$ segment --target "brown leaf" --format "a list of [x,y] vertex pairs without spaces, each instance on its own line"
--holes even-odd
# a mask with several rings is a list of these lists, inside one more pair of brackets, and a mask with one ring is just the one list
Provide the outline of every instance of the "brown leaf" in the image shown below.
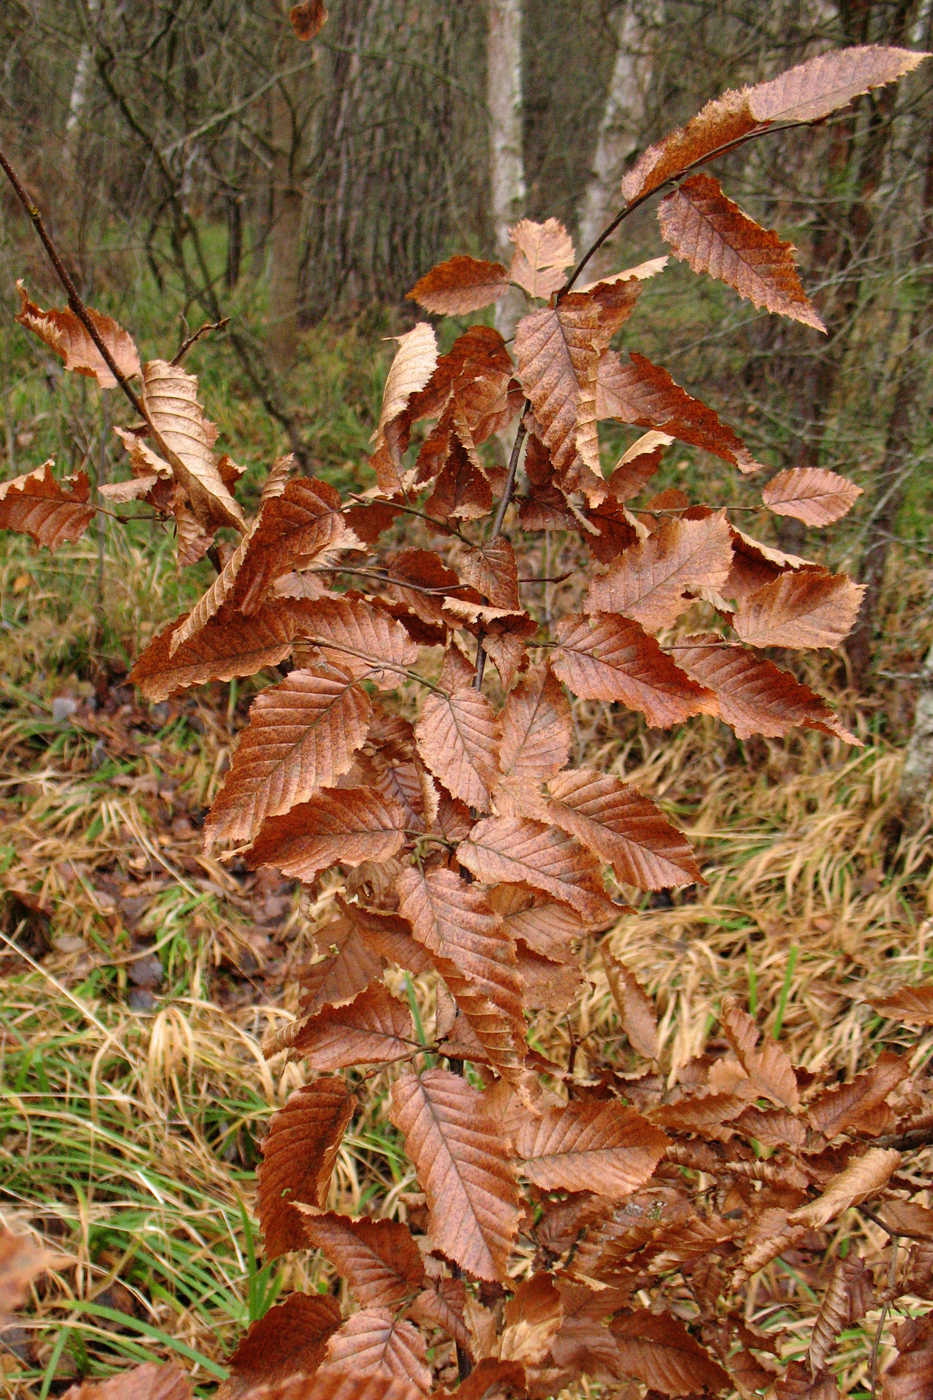
[[482,1111],[482,1096],[458,1075],[432,1068],[419,1075],[405,1075],[393,1084],[390,1120],[405,1136],[407,1149],[427,1198],[434,1244],[471,1275],[493,1281],[505,1278],[508,1258],[518,1223],[518,1191],[505,1146],[493,1120]]
[[596,376],[601,346],[600,307],[592,297],[571,293],[558,307],[538,310],[520,320],[515,336],[515,354],[520,382],[535,411],[539,436],[549,450],[555,469],[566,474],[580,457],[590,473],[589,489],[584,485],[588,498],[598,501],[607,494],[600,468],[596,416]]
[[55,1256],[41,1247],[29,1236],[15,1234],[4,1228],[0,1230],[0,1319],[20,1307],[25,1298],[31,1283],[57,1261]]
[[213,447],[217,434],[216,426],[207,420],[197,397],[198,379],[179,366],[155,359],[143,367],[143,401],[157,448],[171,467],[176,481],[185,491],[193,511],[200,523],[207,527],[229,524],[245,530],[245,522],[241,509],[223,481]]
[[553,629],[558,642],[551,659],[552,670],[578,698],[620,702],[644,714],[649,725],[667,727],[680,722],[694,714],[709,712],[712,695],[703,687],[692,681],[637,623],[613,614],[597,613],[591,616],[570,614],[560,619]]
[[779,75],[775,78],[744,90],[752,114],[758,122],[810,122],[818,120],[850,102],[858,95],[896,80],[917,67],[928,55],[895,47],[869,45],[845,48],[820,55]]
[[426,765],[453,795],[479,811],[489,811],[491,789],[498,771],[498,753],[501,727],[488,698],[476,689],[463,687],[448,695],[433,693],[425,701],[420,719],[414,728],[418,750]]
[[687,591],[702,588],[722,589],[733,560],[731,536],[724,512],[717,512],[699,520],[669,519],[663,521],[655,533],[627,549],[605,575],[591,581],[585,604],[587,610],[622,614],[650,629],[670,626],[688,605]]
[[550,800],[547,810],[552,820],[612,866],[618,879],[642,889],[656,889],[687,884],[702,879],[692,849],[684,836],[668,822],[652,802],[614,776],[589,769],[568,769],[549,781]]
[[311,1375],[324,1358],[326,1340],[340,1324],[340,1310],[336,1299],[323,1295],[293,1293],[254,1322],[229,1359],[230,1375],[217,1389],[216,1400],[238,1400],[249,1395],[255,1386],[278,1384],[293,1375]]
[[793,1223],[804,1225],[812,1229],[821,1228],[851,1206],[859,1203],[879,1191],[886,1183],[901,1161],[901,1153],[892,1149],[868,1148],[864,1153],[850,1161],[849,1165],[831,1179],[820,1196],[791,1212],[788,1219]]
[[573,1101],[545,1111],[540,1118],[526,1117],[517,1134],[516,1149],[522,1160],[522,1170],[534,1183],[549,1190],[588,1191],[612,1199],[621,1199],[645,1183],[652,1175],[667,1146],[669,1138],[639,1114],[615,1101],[602,1103]]
[[190,1400],[194,1393],[190,1379],[178,1365],[150,1362],[119,1373],[103,1381],[89,1381],[70,1387],[65,1393],[61,1400]]
[[453,871],[439,868],[426,872],[413,868],[404,871],[398,883],[400,912],[410,921],[415,938],[426,948],[449,989],[495,1066],[505,1073],[525,1060],[525,1026],[522,1011],[521,983],[517,974],[515,950],[499,916],[490,907],[483,891],[475,884],[469,884]]
[[623,503],[636,496],[657,471],[664,451],[674,440],[669,434],[650,430],[637,439],[621,456],[607,483],[610,493],[614,500]]
[[684,128],[677,129],[644,152],[623,178],[621,186],[623,197],[630,203],[657,188],[671,178],[679,174],[754,130],[758,123],[749,108],[744,91],[728,91],[718,98],[708,102]]
[[411,331],[397,338],[398,349],[386,380],[372,461],[380,487],[387,492],[394,492],[401,482],[401,457],[404,450],[406,431],[403,416],[410,399],[428,383],[436,365],[438,352],[434,331],[428,323],[419,322]]
[[762,227],[725,196],[718,182],[708,175],[698,174],[680,183],[660,204],[658,214],[662,237],[671,245],[677,257],[687,262],[697,273],[705,273],[724,282],[755,305],[825,331],[825,326],[807,297],[797,275],[792,244],[781,241],[775,233]]
[[[83,323],[70,308],[43,310],[30,300],[21,281],[16,281],[21,299],[21,308],[14,319],[36,335],[63,360],[65,369],[95,378],[102,389],[114,387],[117,381]],[[138,352],[130,335],[112,319],[90,308],[86,308],[88,317],[121,373],[128,379],[141,374]]]
[[499,1354],[501,1359],[527,1364],[536,1364],[544,1361],[563,1321],[563,1302],[557,1287],[548,1275],[539,1273],[523,1281],[507,1304],[504,1313],[504,1325],[500,1341]]
[[329,1006],[307,1019],[290,1039],[292,1054],[310,1060],[314,1072],[328,1072],[361,1064],[381,1064],[409,1057],[417,1046],[410,1010],[379,984],[365,989],[350,1002],[337,1007]]
[[205,821],[205,842],[251,840],[267,818],[284,813],[324,788],[330,788],[349,770],[369,728],[373,706],[367,694],[350,676],[295,669],[279,685],[267,688],[253,702],[247,727],[240,736],[228,773]]
[[418,281],[407,296],[432,313],[444,315],[465,315],[491,304],[500,299],[508,289],[509,277],[505,267],[497,262],[482,261],[468,256],[458,255],[436,266]]
[[627,966],[611,954],[603,943],[601,952],[611,993],[619,1013],[626,1034],[634,1049],[646,1058],[658,1059],[659,1039],[656,1013],[652,1002],[639,981]]
[[172,641],[175,630],[186,618],[177,619],[154,638],[137,659],[128,676],[129,682],[138,686],[148,700],[160,701],[180,690],[212,680],[226,681],[238,676],[252,675],[265,667],[276,665],[289,654],[296,634],[305,623],[311,603],[282,600],[266,604],[248,619],[224,610],[210,621],[190,640],[172,652]]
[[768,1039],[759,1047],[755,1048],[759,1034],[754,1020],[733,1001],[727,999],[723,1004],[720,1016],[721,1027],[739,1061],[753,1083],[756,1096],[765,1097],[777,1104],[793,1109],[799,1105],[799,1094],[795,1072],[786,1052],[773,1040]]
[[592,856],[563,832],[524,818],[501,817],[482,820],[473,827],[469,837],[457,847],[457,859],[481,881],[494,885],[501,882],[508,884],[522,883],[544,891],[575,909],[585,918],[596,922],[613,916],[614,907],[601,891],[599,868]]
[[872,1066],[848,1083],[834,1086],[815,1095],[808,1105],[808,1117],[813,1126],[829,1140],[846,1131],[863,1131],[866,1124],[871,1122],[879,1106],[883,1104],[892,1090],[906,1078],[910,1070],[906,1059],[894,1052],[884,1051]]
[[925,1317],[908,1319],[895,1330],[895,1338],[899,1353],[886,1368],[881,1378],[880,1400],[925,1400],[933,1390],[933,1323],[928,1313]]
[[692,1336],[681,1322],[671,1315],[637,1310],[613,1320],[610,1330],[618,1348],[620,1372],[633,1376],[665,1395],[682,1396],[698,1391],[721,1392],[729,1383],[729,1378],[724,1370]]
[[823,526],[844,517],[862,492],[862,488],[837,473],[819,468],[799,468],[782,471],[769,481],[762,491],[762,501],[773,513],[793,517],[810,526]]
[[66,483],[59,483],[51,472],[52,459],[28,473],[0,483],[0,528],[30,535],[36,544],[53,550],[63,543],[77,540],[95,517],[95,508],[87,504],[90,493],[89,479],[83,471]]
[[319,1079],[296,1090],[272,1118],[269,1129],[261,1144],[263,1159],[257,1171],[257,1210],[266,1245],[266,1258],[271,1259],[303,1245],[304,1238],[301,1218],[291,1203],[304,1203],[319,1207],[324,1206],[330,1179],[345,1129],[356,1106],[356,1101],[339,1078],[329,1077]]
[[524,219],[509,230],[509,237],[516,247],[509,272],[509,279],[521,287],[532,297],[546,298],[565,284],[566,276],[563,270],[575,262],[575,253],[571,238],[563,224],[554,217],[542,223]]
[[807,1353],[811,1371],[815,1373],[824,1368],[839,1334],[844,1328],[858,1321],[872,1304],[869,1274],[863,1261],[857,1254],[850,1254],[845,1258],[837,1258],[817,1315],[814,1321]]
[[347,1361],[341,1365],[331,1364],[321,1367],[309,1377],[303,1374],[290,1376],[279,1382],[254,1388],[244,1400],[424,1400],[424,1391],[410,1381],[387,1375],[383,1370],[360,1376]]
[[933,1025],[933,984],[914,986],[906,984],[884,997],[875,996],[867,998],[875,1010],[888,1019],[913,1025],[928,1026]]
[[463,579],[485,597],[491,606],[517,611],[520,607],[517,564],[513,548],[503,535],[488,543],[466,549],[457,557],[457,571]]
[[543,957],[565,961],[571,954],[573,940],[581,938],[585,927],[581,917],[562,903],[547,901],[529,888],[502,884],[489,891],[490,904],[499,913],[512,939],[520,939],[530,948]]
[[517,783],[533,783],[553,777],[562,770],[568,759],[572,736],[572,717],[569,703],[560,685],[546,667],[532,667],[509,694],[502,712],[502,740],[500,752],[500,766],[503,777]]
[[396,689],[404,677],[404,669],[414,664],[418,656],[418,648],[401,624],[364,598],[327,598],[320,601],[306,615],[306,624],[301,630],[302,640],[318,649],[328,662],[358,679],[370,681],[381,689]]
[[852,743],[860,742],[847,731],[823,699],[794,677],[763,657],[714,635],[688,637],[676,645],[677,664],[696,681],[716,694],[720,719],[732,727],[739,738],[744,739],[755,733],[782,738],[796,726],[819,730]]
[[366,1308],[347,1319],[328,1341],[325,1369],[341,1372],[351,1368],[354,1375],[364,1377],[371,1374],[407,1381],[426,1394],[431,1390],[432,1376],[427,1364],[424,1338],[411,1322],[398,1318],[394,1312],[386,1308]]
[[387,861],[403,847],[406,815],[398,804],[367,788],[330,789],[280,816],[267,819],[244,856],[252,866],[269,865],[294,878],[310,882],[321,870],[340,864],[347,867],[357,866],[366,861]]
[[410,1294],[424,1287],[424,1272],[421,1254],[408,1227],[399,1222],[365,1217],[355,1218],[334,1213],[313,1213],[304,1206],[301,1210],[303,1227],[308,1245],[321,1250],[364,1308],[393,1308],[402,1305]]
[[480,464],[472,437],[466,424],[462,420],[453,426],[448,436],[449,453],[431,495],[425,503],[425,512],[434,518],[471,520],[483,517],[491,511],[493,502],[492,488]]
[[818,1372],[815,1376],[804,1363],[792,1362],[787,1368],[784,1376],[775,1383],[774,1390],[775,1400],[843,1400],[842,1395],[832,1376],[826,1372]]
[[821,569],[783,573],[771,583],[765,584],[742,602],[733,617],[733,625],[740,638],[752,646],[781,646],[793,648],[838,647],[854,625],[865,589],[843,574],[833,575]]
[[289,13],[289,19],[296,37],[304,42],[314,39],[321,30],[328,19],[328,10],[322,0],[302,0],[302,2],[291,6]]
[[755,472],[761,467],[734,431],[721,421],[714,411],[681,388],[664,369],[633,352],[625,363],[615,351],[607,350],[600,357],[597,373],[597,419],[612,418],[648,429],[658,430],[683,442],[703,448],[745,472]]

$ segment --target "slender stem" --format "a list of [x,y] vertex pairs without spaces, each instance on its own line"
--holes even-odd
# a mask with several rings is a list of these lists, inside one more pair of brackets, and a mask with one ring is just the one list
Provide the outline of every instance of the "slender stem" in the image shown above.
[[174,366],[178,366],[191,347],[206,334],[226,328],[229,324],[230,318],[226,316],[214,322],[206,322],[196,331],[185,339],[170,362]]
[[149,417],[141,401],[118,366],[93,322],[55,245],[46,228],[39,209],[31,202],[16,172],[0,149],[0,165],[10,182],[19,201],[30,219],[60,281],[67,295],[69,306],[81,322],[111,373],[139,416],[148,424]]

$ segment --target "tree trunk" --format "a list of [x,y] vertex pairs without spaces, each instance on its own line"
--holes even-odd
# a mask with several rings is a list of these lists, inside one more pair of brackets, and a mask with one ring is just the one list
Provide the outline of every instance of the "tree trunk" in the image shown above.
[[905,750],[905,760],[898,791],[898,797],[901,820],[905,828],[918,826],[930,818],[933,799],[933,645],[925,659],[920,691],[917,700],[913,729]]
[[[644,48],[644,24],[629,0],[614,11],[609,20],[615,40],[615,57],[593,157],[591,172],[586,187],[579,217],[579,239],[581,255],[591,246],[619,208],[621,201],[619,184],[627,159],[640,147],[644,124],[646,80],[650,71],[650,59]],[[608,261],[601,248],[592,265],[591,277],[597,276],[600,269],[608,270]]]
[[[508,259],[510,246],[507,231],[524,212],[526,196],[522,135],[522,0],[488,0],[487,63],[487,104],[489,116],[491,216],[496,255]],[[519,308],[516,298],[511,293],[496,303],[496,327],[507,337],[513,331]]]

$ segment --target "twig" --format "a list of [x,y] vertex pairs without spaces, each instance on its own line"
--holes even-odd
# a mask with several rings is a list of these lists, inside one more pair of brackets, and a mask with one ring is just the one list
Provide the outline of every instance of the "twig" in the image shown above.
[[225,316],[214,322],[206,322],[195,332],[185,339],[176,354],[169,363],[174,366],[179,364],[189,349],[201,338],[206,334],[224,329],[230,322],[229,316]]

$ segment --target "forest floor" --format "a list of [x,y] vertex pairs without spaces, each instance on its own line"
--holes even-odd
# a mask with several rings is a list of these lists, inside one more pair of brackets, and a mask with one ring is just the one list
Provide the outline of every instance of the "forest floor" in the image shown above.
[[[75,1380],[157,1356],[177,1358],[208,1386],[246,1328],[282,1291],[324,1283],[309,1255],[262,1267],[253,1224],[253,1180],[264,1123],[303,1077],[281,1054],[266,1060],[261,1044],[297,1006],[296,970],[314,954],[311,932],[337,887],[310,909],[293,882],[203,853],[200,827],[253,692],[247,687],[215,685],[149,706],[125,684],[126,665],[143,640],[185,605],[168,556],[128,544],[99,555],[93,540],[49,556],[6,541],[0,567],[4,614],[0,645],[0,964],[0,1224],[41,1237],[58,1255],[21,1320],[0,1332],[0,1394],[44,1400]],[[722,997],[731,993],[805,1068],[851,1075],[886,1046],[929,1055],[930,1042],[880,1019],[868,999],[933,975],[933,885],[928,832],[898,830],[893,800],[912,709],[909,683],[881,680],[874,695],[857,697],[827,675],[821,677],[863,748],[810,732],[788,741],[728,741],[714,720],[700,720],[670,735],[633,726],[606,706],[578,704],[574,718],[583,762],[616,771],[660,803],[695,842],[706,886],[644,901],[607,936],[655,1002],[660,1021],[662,1067],[671,1072],[702,1051]],[[411,1186],[375,1100],[357,1121],[340,1151],[332,1190],[335,1208],[358,1212],[375,1191],[402,1193]],[[912,672],[924,647],[925,574],[904,569],[886,606],[879,671]],[[614,1005],[594,948],[592,989],[580,1009],[578,1066],[590,1037],[621,1037]],[[749,1298],[750,1315],[770,1315],[789,1291],[806,1294],[805,1276],[779,1278],[777,1264],[763,1292]],[[865,1373],[872,1339],[859,1329],[842,1337],[855,1378]],[[545,1048],[567,1032],[541,1018],[535,1042]],[[803,677],[820,689],[818,662]]]

